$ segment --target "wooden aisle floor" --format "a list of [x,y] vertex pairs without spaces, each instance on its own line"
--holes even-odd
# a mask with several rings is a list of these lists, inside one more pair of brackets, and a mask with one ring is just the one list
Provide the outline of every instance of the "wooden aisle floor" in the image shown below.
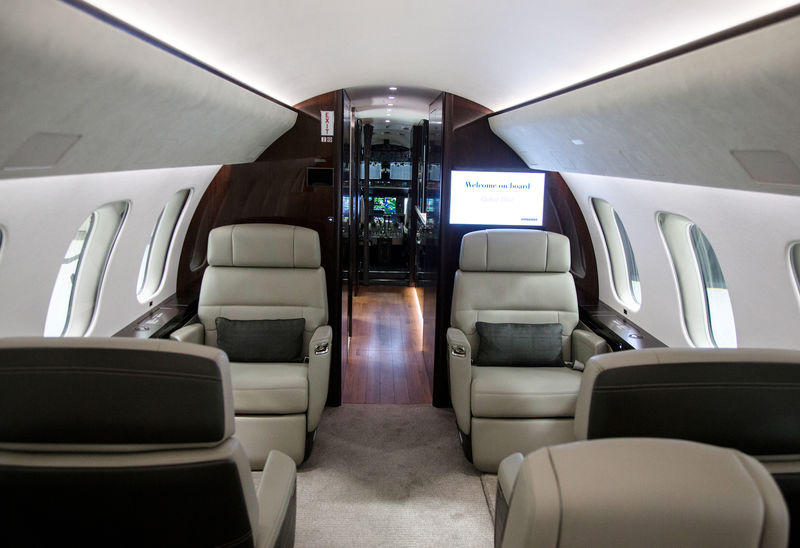
[[361,286],[358,296],[353,298],[353,329],[351,337],[343,387],[342,403],[388,403],[407,404],[432,403],[432,382],[433,372],[426,367],[423,355],[422,320],[414,288],[391,286]]

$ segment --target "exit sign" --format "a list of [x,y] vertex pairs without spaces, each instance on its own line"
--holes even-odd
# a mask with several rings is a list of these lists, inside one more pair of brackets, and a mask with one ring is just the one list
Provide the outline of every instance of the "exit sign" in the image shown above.
[[334,111],[320,111],[321,115],[321,142],[333,142],[334,128]]

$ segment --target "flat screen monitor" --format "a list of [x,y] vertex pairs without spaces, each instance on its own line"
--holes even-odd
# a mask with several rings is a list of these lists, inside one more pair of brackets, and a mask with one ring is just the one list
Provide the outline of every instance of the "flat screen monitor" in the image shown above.
[[544,189],[545,173],[481,171],[468,171],[452,170],[451,178],[450,224],[517,226],[543,226]]

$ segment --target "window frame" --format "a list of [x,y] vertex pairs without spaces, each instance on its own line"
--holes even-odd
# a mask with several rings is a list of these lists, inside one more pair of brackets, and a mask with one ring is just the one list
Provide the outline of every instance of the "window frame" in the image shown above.
[[139,276],[137,280],[136,295],[139,303],[145,303],[152,299],[162,288],[167,273],[167,263],[174,246],[177,229],[190,201],[192,194],[192,189],[188,188],[175,192],[163,207],[159,216],[154,225],[140,265]]
[[[689,342],[696,347],[718,348],[717,337],[715,337],[707,281],[697,248],[693,240],[692,232],[696,230],[707,243],[719,267],[720,278],[725,284],[726,296],[730,304],[730,296],[721,267],[711,244],[697,223],[679,214],[661,211],[656,214],[657,224],[674,272],[680,298],[684,331]],[[731,320],[733,347],[737,346],[735,319],[731,308]]]
[[[48,320],[52,313],[61,313],[52,307],[59,288],[57,278],[52,291],[44,331],[44,336],[85,336],[90,330],[94,320],[103,283],[110,258],[130,208],[130,201],[122,200],[104,204],[95,209],[79,226],[76,235],[88,220],[89,223],[83,245],[78,256],[75,270],[71,276],[70,292],[63,326],[58,334],[54,331],[48,333]],[[76,238],[74,236],[67,248],[67,252]],[[64,265],[63,260],[60,267]]]
[[[641,308],[641,298],[637,296],[633,286],[634,282],[634,270],[639,283],[639,291],[641,295],[641,280],[638,274],[638,268],[630,241],[621,218],[617,212],[609,202],[601,198],[595,197],[590,197],[590,203],[600,228],[609,265],[613,292],[615,297],[622,305],[635,312]],[[631,255],[626,252],[625,239],[627,239]]]
[[789,271],[793,281],[793,285],[798,302],[800,305],[800,240],[789,242],[787,249],[787,256]]

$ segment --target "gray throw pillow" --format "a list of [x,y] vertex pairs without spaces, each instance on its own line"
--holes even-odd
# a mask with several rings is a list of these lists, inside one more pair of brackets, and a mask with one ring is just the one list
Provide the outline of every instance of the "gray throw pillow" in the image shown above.
[[299,362],[303,360],[302,346],[305,323],[305,318],[268,320],[232,320],[219,316],[215,321],[217,332],[217,347],[226,352],[230,361],[237,362]]
[[562,327],[561,323],[535,324],[477,322],[476,326],[480,341],[476,364],[482,366],[564,366],[562,351]]

